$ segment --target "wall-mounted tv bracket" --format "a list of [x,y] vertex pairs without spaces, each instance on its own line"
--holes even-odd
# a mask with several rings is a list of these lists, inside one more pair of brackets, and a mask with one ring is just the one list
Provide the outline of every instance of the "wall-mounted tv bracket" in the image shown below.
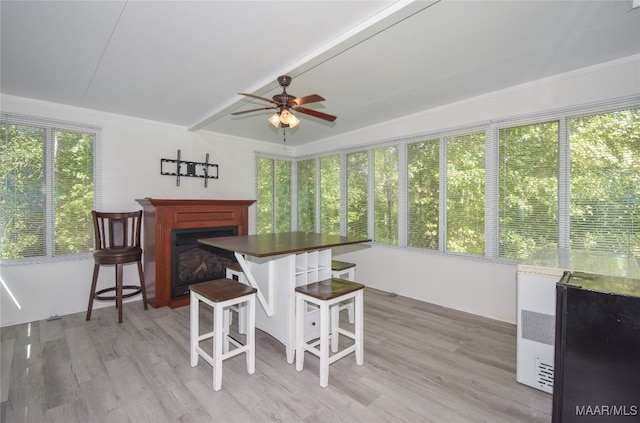
[[[161,159],[161,175],[165,175],[176,176],[176,185],[180,186],[180,176],[191,177],[197,177],[204,178],[204,186],[208,187],[208,179],[218,179],[218,164],[209,164],[209,153],[206,154],[205,162],[194,162],[181,160],[181,150],[177,150],[177,159]],[[169,164],[175,164],[175,171],[169,171]]]

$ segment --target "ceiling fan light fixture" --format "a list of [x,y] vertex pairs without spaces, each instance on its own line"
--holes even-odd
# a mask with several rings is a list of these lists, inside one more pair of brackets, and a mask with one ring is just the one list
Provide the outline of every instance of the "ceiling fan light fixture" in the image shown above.
[[291,116],[294,116],[286,109],[285,109],[280,112],[280,121],[281,123],[289,125],[291,118]]
[[287,110],[284,110],[281,112],[274,113],[274,114],[268,118],[269,122],[275,127],[277,128],[281,126],[285,128],[292,128],[296,126],[300,123],[300,120],[294,115]]
[[293,128],[297,126],[300,122],[300,121],[296,116],[291,113],[288,113],[288,120],[289,120],[288,124],[290,128]]
[[280,123],[280,117],[278,113],[275,113],[267,119],[275,128],[279,127]]

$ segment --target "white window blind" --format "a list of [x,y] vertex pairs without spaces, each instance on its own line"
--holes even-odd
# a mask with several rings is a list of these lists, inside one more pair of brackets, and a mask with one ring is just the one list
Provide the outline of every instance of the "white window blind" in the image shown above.
[[369,158],[368,151],[358,151],[346,154],[346,191],[347,214],[346,231],[348,236],[361,237],[368,237],[368,229],[369,179]]
[[264,157],[258,157],[257,162],[257,233],[267,233],[272,232],[275,227],[274,200],[274,188],[275,160]]
[[439,250],[439,227],[440,191],[440,157],[439,138],[407,144],[407,151],[407,192],[408,246]]
[[308,232],[315,232],[315,221],[317,200],[316,197],[317,190],[316,189],[316,158],[313,159],[302,160],[297,162],[297,188],[298,196],[297,219],[298,225],[296,230]]
[[535,251],[546,248],[558,248],[558,175],[559,153],[559,121],[548,122],[501,129],[499,133],[499,255],[504,258],[519,259],[526,258]]
[[485,250],[485,156],[486,142],[485,131],[457,135],[446,138],[446,250],[451,252],[483,255]]
[[399,149],[398,145],[392,145],[377,148],[373,150],[374,157],[373,182],[374,191],[373,198],[373,241],[381,243],[398,245],[399,204]]
[[608,112],[569,119],[570,171],[570,248],[606,251],[640,255],[640,108]]
[[291,222],[291,162],[287,160],[268,157],[258,157],[257,162],[257,233],[282,232],[286,232],[290,230]]
[[99,205],[99,148],[100,132],[98,128],[63,122],[3,113],[0,126],[1,140],[0,151],[2,180],[0,210],[1,259],[8,262],[25,263],[67,259],[80,256],[93,250],[93,225],[90,211]]
[[319,158],[320,177],[319,183],[320,199],[319,204],[320,232],[339,235],[340,233],[340,155],[336,154]]

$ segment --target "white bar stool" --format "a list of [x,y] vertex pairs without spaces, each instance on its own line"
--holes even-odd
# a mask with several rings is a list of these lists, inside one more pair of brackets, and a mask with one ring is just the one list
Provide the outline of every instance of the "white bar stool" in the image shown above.
[[332,260],[331,263],[332,277],[337,278],[355,281],[356,263],[345,262],[344,261]]
[[[192,367],[197,366],[199,355],[213,367],[213,387],[215,391],[221,390],[222,374],[222,361],[245,352],[248,373],[252,375],[255,371],[255,307],[256,289],[230,279],[219,279],[189,286],[190,292],[190,363]],[[228,307],[244,303],[246,303],[244,309],[246,315],[246,339],[244,345],[231,337],[224,321],[223,313]],[[213,308],[213,332],[199,334],[199,306],[200,300]],[[212,355],[207,354],[199,345],[200,341],[213,339],[213,348]],[[229,343],[233,344],[236,348],[229,350]]]
[[[329,365],[355,351],[356,364],[363,365],[363,284],[336,278],[332,278],[296,288],[296,371],[303,371],[305,350],[320,358],[320,384],[323,388],[328,386]],[[320,318],[320,339],[306,339],[304,332],[308,303],[315,305],[319,308]],[[352,301],[355,306],[355,331],[351,332],[339,327],[339,304],[345,301]],[[355,341],[352,345],[338,352],[338,341],[339,335],[343,335]],[[329,348],[329,343],[334,354],[330,355]]]
[[226,265],[226,278],[236,280],[241,283],[248,285],[247,280],[241,267],[239,263],[235,262]]
[[[235,311],[238,316],[238,327],[239,333],[244,334],[246,333],[246,323],[244,317],[247,314],[242,310],[243,304],[240,305],[229,307],[224,314],[225,323],[227,327],[231,325],[233,320],[231,313],[231,310]],[[250,285],[239,263],[235,262],[226,265],[226,278],[235,280],[246,285]]]
[[[334,278],[347,279],[345,280],[355,281],[356,264],[353,263],[335,260],[332,260],[331,263],[332,277]],[[340,311],[347,310],[349,319],[349,323],[354,324],[354,319],[353,302],[348,302],[340,306]]]

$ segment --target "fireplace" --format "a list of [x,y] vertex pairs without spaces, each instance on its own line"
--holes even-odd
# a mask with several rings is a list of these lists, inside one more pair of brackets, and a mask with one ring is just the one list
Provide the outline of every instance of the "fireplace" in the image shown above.
[[189,294],[189,285],[202,282],[225,277],[226,266],[236,261],[232,252],[200,244],[197,239],[227,236],[234,236],[238,234],[238,227],[234,225],[217,227],[184,229],[175,229],[171,231],[171,298],[176,298]]
[[171,240],[173,231],[195,229],[236,226],[238,235],[247,235],[248,229],[248,208],[255,200],[215,200],[193,199],[162,199],[146,198],[135,200],[144,208],[143,249],[144,272],[148,303],[155,308],[167,306],[174,308],[189,305],[189,295],[173,296],[171,287],[172,267],[172,244]]

